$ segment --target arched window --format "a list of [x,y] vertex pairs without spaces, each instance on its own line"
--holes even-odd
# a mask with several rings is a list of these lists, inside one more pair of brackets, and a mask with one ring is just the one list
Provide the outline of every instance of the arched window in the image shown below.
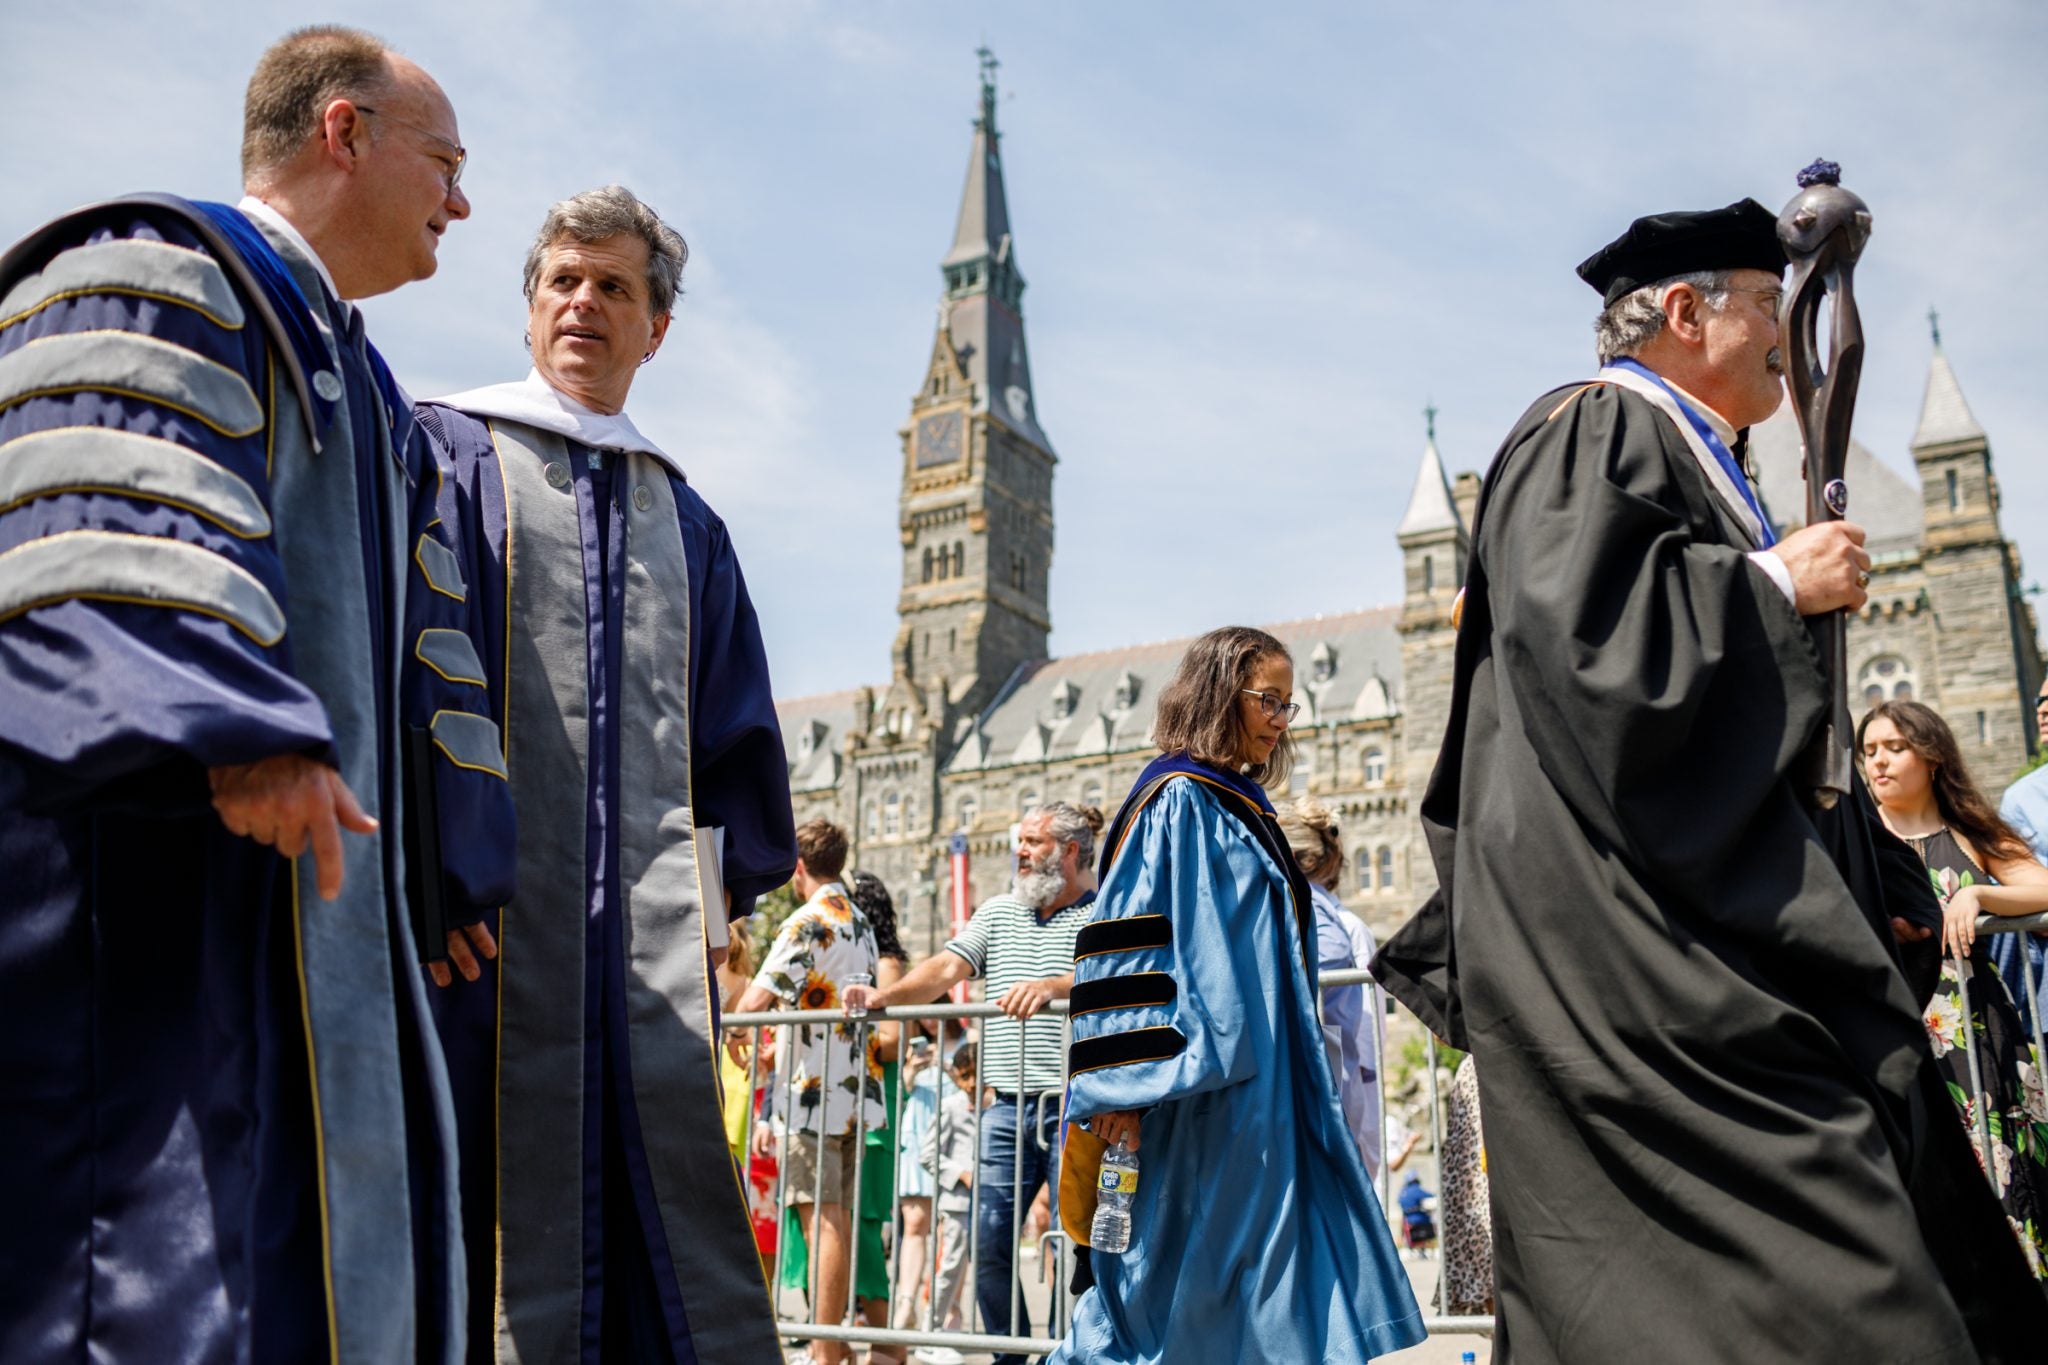
[[1364,753],[1363,762],[1364,781],[1369,787],[1378,785],[1386,781],[1387,769],[1386,756],[1384,751],[1377,747],[1368,747]]
[[1382,845],[1378,848],[1375,857],[1378,889],[1384,891],[1394,888],[1394,856],[1391,847]]
[[904,796],[903,805],[903,828],[906,835],[915,835],[917,827],[917,800],[914,794]]
[[1900,655],[1886,654],[1877,656],[1865,663],[1858,675],[1858,689],[1867,708],[1885,699],[1910,700],[1916,696],[1916,669]]
[[933,581],[934,575],[934,555],[931,547],[926,546],[922,554],[922,582],[929,583]]
[[879,807],[875,801],[871,799],[865,804],[864,817],[864,827],[867,837],[875,837],[879,835],[880,829]]
[[977,799],[972,794],[961,798],[957,810],[957,827],[962,830],[972,830],[976,823],[979,811]]
[[1371,850],[1362,844],[1353,851],[1352,865],[1356,870],[1358,890],[1369,892],[1372,888],[1372,870]]
[[1425,556],[1423,563],[1424,575],[1423,591],[1426,595],[1435,592],[1435,556]]
[[886,838],[899,836],[901,825],[901,799],[897,793],[891,791],[883,798],[883,832]]
[[1039,791],[1032,788],[1025,788],[1019,792],[1017,810],[1020,818],[1028,815],[1039,807],[1041,803]]
[[953,546],[952,553],[952,576],[957,577],[963,576],[965,571],[964,562],[964,542],[956,541]]

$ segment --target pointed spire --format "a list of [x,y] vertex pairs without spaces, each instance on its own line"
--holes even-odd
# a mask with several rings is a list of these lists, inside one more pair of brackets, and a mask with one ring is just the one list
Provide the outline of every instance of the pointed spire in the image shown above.
[[1397,528],[1397,538],[1446,531],[1458,531],[1463,529],[1435,441],[1434,424],[1437,412],[1433,404],[1425,409],[1427,424],[1426,446],[1406,511]]
[[[966,266],[980,260],[1008,261],[1010,256],[1010,230],[996,116],[996,71],[1000,64],[988,48],[977,49],[980,66],[980,110],[974,124],[975,134],[952,247],[942,261],[949,294],[964,293],[968,285],[990,286],[990,272],[983,271],[976,280]],[[1020,277],[1016,282],[1018,293],[1023,285]],[[1017,300],[1005,298],[1014,307]]]
[[1913,449],[1984,438],[1985,433],[1968,406],[1950,363],[1941,346],[1937,314],[1931,308],[1929,315],[1934,345],[1919,422],[1911,444]]
[[940,322],[974,389],[974,411],[991,413],[1012,431],[1050,453],[1051,448],[1036,415],[1021,309],[1025,282],[1018,269],[1010,228],[996,114],[996,58],[985,47],[980,50],[980,103],[953,244],[941,263],[944,288]]

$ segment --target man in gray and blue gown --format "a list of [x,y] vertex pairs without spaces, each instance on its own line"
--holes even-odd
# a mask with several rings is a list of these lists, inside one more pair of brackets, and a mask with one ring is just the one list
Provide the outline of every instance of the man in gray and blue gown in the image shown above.
[[759,628],[726,527],[690,485],[679,462],[640,433],[624,410],[635,377],[666,336],[686,249],[680,236],[627,190],[614,186],[582,193],[551,208],[525,262],[532,368],[527,378],[422,405],[419,420],[443,442],[452,470],[445,511],[472,552],[472,631],[503,726],[520,831],[519,893],[496,924],[503,954],[478,983],[458,982],[436,1002],[457,1091],[472,1296],[472,1358],[507,1360],[619,1360],[736,1365],[779,1361],[767,1288],[722,1125],[709,945],[795,868],[795,842],[786,767]]
[[[429,75],[363,33],[334,27],[296,31],[264,53],[247,89],[240,206],[137,195],[47,223],[0,259],[0,1064],[0,1360],[393,1361],[457,1359],[462,1347],[452,1114],[407,915],[407,861],[450,899],[488,904],[509,894],[510,795],[460,615],[464,587],[431,503],[437,481],[399,394],[349,303],[433,274],[440,234],[468,213],[454,110]],[[432,807],[444,862],[410,857]],[[417,725],[421,763],[402,781],[401,741]]]

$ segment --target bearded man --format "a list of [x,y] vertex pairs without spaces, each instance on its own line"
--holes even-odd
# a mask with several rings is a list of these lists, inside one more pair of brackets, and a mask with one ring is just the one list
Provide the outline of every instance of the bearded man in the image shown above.
[[519,896],[490,922],[505,957],[436,998],[461,1129],[474,1360],[775,1362],[773,1315],[721,1120],[710,952],[761,894],[786,882],[798,861],[786,766],[760,629],[727,527],[690,485],[680,461],[640,433],[624,409],[636,377],[666,338],[687,252],[682,238],[627,189],[611,186],[579,194],[549,209],[524,263],[532,370],[526,378],[422,405],[419,420],[444,445],[452,468],[445,509],[470,551],[471,629],[494,712],[503,718],[509,775],[520,821]]
[[[439,478],[354,303],[434,274],[441,234],[470,210],[458,183],[466,159],[451,103],[427,73],[364,33],[328,25],[291,33],[264,53],[247,87],[239,205],[144,195],[97,205],[42,227],[0,259],[0,1013],[0,1360],[399,1361],[460,1358],[462,1292],[449,1098],[417,959],[409,899],[493,904],[510,892],[511,809],[498,738],[461,620],[465,586],[433,504]],[[458,932],[449,952],[466,972],[489,943]]]
[[[851,988],[845,994],[848,1009],[929,1003],[974,976],[1009,1019],[985,1021],[979,1075],[996,1093],[996,1104],[982,1115],[982,1145],[977,1176],[976,1290],[984,1332],[1028,1337],[1031,1325],[1012,1271],[1020,1225],[1043,1184],[1057,1195],[1060,1106],[1064,1071],[1063,1026],[1056,1016],[1037,1017],[1051,1000],[1070,997],[1076,936],[1094,915],[1094,822],[1078,807],[1057,801],[1027,814],[1019,827],[1014,888],[979,905],[966,927],[939,952],[885,990]],[[1007,1353],[996,1358],[1000,1365],[1021,1365],[1023,1357]]]
[[1805,617],[1863,604],[1870,561],[1854,524],[1823,522],[1777,540],[1741,461],[1745,430],[1778,407],[1781,250],[1772,213],[1746,200],[1723,209],[1644,217],[1579,268],[1601,297],[1598,375],[1539,398],[1496,455],[1472,529],[1447,735],[1421,811],[1441,890],[1383,949],[1374,972],[1435,1031],[1477,1058],[1494,1214],[1499,1359],[1526,1362],[1620,1361],[1645,1348],[1688,1362],[1859,1360],[1966,1362],[2037,1360],[2048,1312],[1942,1094],[1895,940],[1923,939],[1934,909],[1924,872],[1879,825],[1861,788],[1824,813],[1811,807],[1794,774],[1831,700]]

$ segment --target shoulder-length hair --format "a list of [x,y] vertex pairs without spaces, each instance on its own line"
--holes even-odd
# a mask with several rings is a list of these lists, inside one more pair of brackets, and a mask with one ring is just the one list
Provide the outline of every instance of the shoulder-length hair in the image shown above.
[[1264,786],[1286,782],[1295,755],[1291,731],[1285,733],[1267,761],[1243,769],[1245,734],[1238,703],[1259,663],[1275,657],[1292,661],[1289,651],[1276,637],[1254,628],[1235,626],[1216,629],[1199,638],[1184,654],[1171,681],[1159,696],[1153,739],[1163,753],[1178,754],[1232,772],[1242,771]]
[[1888,699],[1875,704],[1858,724],[1856,739],[1857,761],[1862,762],[1864,738],[1870,723],[1879,718],[1890,720],[1911,750],[1927,766],[1939,814],[1950,827],[1965,836],[1971,846],[1987,857],[2004,858],[2032,857],[2031,848],[1976,786],[1966,767],[1953,732],[1940,715],[1921,702]]

